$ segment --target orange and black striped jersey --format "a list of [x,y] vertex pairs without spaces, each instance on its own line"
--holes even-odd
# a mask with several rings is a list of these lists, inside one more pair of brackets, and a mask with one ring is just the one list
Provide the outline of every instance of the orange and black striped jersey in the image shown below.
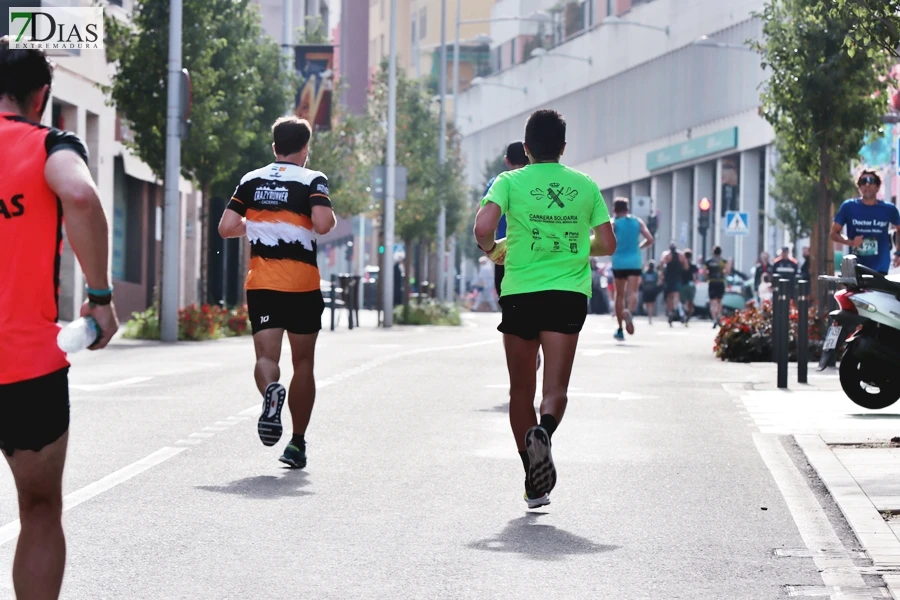
[[10,113],[0,113],[0,212],[0,384],[14,383],[43,376],[68,366],[66,355],[58,346],[58,302],[60,287],[60,264],[63,240],[63,219],[62,206],[56,194],[47,184],[44,173],[47,159],[53,153],[62,150],[72,150],[88,163],[88,152],[83,142],[73,133],[46,127]]
[[317,247],[312,221],[312,206],[332,207],[326,175],[291,163],[277,161],[262,168],[249,172],[243,177],[227,207],[246,218],[246,232],[251,244],[251,258],[245,288],[249,290],[270,290],[288,292],[306,292],[320,289],[320,276],[317,264]]

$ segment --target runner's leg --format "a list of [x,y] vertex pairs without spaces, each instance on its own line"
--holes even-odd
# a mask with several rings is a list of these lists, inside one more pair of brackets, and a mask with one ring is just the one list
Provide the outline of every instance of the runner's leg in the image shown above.
[[626,300],[626,289],[627,279],[623,278],[615,278],[615,313],[618,325],[618,330],[615,336],[619,339],[622,339],[623,320],[625,320]]
[[292,356],[293,374],[288,393],[288,403],[291,414],[294,435],[305,435],[311,416],[315,400],[316,390],[314,375],[314,359],[315,349],[318,333],[301,335],[288,333]]
[[509,414],[510,424],[520,453],[525,451],[525,433],[538,423],[534,407],[534,401],[536,390],[536,373],[535,364],[540,345],[539,339],[527,340],[513,334],[504,334],[503,338],[510,380],[510,405]]
[[13,567],[13,577],[15,593],[20,600],[55,600],[59,597],[66,561],[66,543],[61,521],[62,509],[62,478],[67,450],[68,432],[56,441],[37,452],[17,450],[6,458],[12,470],[18,494],[19,514],[21,526]]
[[284,329],[273,328],[260,331],[253,335],[254,346],[256,355],[256,361],[254,373],[256,383],[260,393],[264,394],[267,387],[270,383],[277,382],[280,378],[280,369],[279,365],[284,334]]

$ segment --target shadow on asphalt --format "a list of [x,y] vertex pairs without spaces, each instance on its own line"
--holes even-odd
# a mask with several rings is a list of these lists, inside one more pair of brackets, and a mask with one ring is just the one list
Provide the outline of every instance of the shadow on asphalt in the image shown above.
[[502,413],[506,414],[509,410],[509,402],[505,402],[507,403],[500,404],[491,408],[481,409],[476,409],[480,412],[491,412]]
[[530,512],[524,516],[510,521],[499,534],[494,537],[467,544],[469,548],[497,552],[514,553],[538,560],[561,560],[564,556],[593,554],[617,550],[619,546],[598,544],[588,539],[548,525],[539,524],[537,520],[548,512]]
[[870,413],[858,413],[848,415],[852,418],[865,419],[900,419],[900,414],[892,414]]
[[195,486],[199,489],[207,491],[229,494],[240,495],[250,498],[261,499],[269,499],[287,497],[299,497],[311,495],[314,493],[300,489],[309,484],[306,472],[287,468],[282,476],[274,476],[270,475],[249,477],[237,480],[221,486]]

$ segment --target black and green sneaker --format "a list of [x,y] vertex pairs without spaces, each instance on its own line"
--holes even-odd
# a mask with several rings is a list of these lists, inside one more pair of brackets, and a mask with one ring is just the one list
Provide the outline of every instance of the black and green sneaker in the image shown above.
[[291,467],[300,469],[305,468],[307,464],[307,460],[305,444],[301,447],[300,447],[290,442],[285,449],[281,457],[279,457],[279,461]]

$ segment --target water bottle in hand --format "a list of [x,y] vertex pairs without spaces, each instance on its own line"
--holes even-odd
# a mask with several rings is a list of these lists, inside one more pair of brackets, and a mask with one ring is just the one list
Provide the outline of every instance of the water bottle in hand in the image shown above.
[[73,353],[78,352],[87,348],[94,344],[100,337],[100,330],[95,320],[92,317],[88,316],[77,319],[61,329],[58,335],[58,345],[60,349],[67,353]]

